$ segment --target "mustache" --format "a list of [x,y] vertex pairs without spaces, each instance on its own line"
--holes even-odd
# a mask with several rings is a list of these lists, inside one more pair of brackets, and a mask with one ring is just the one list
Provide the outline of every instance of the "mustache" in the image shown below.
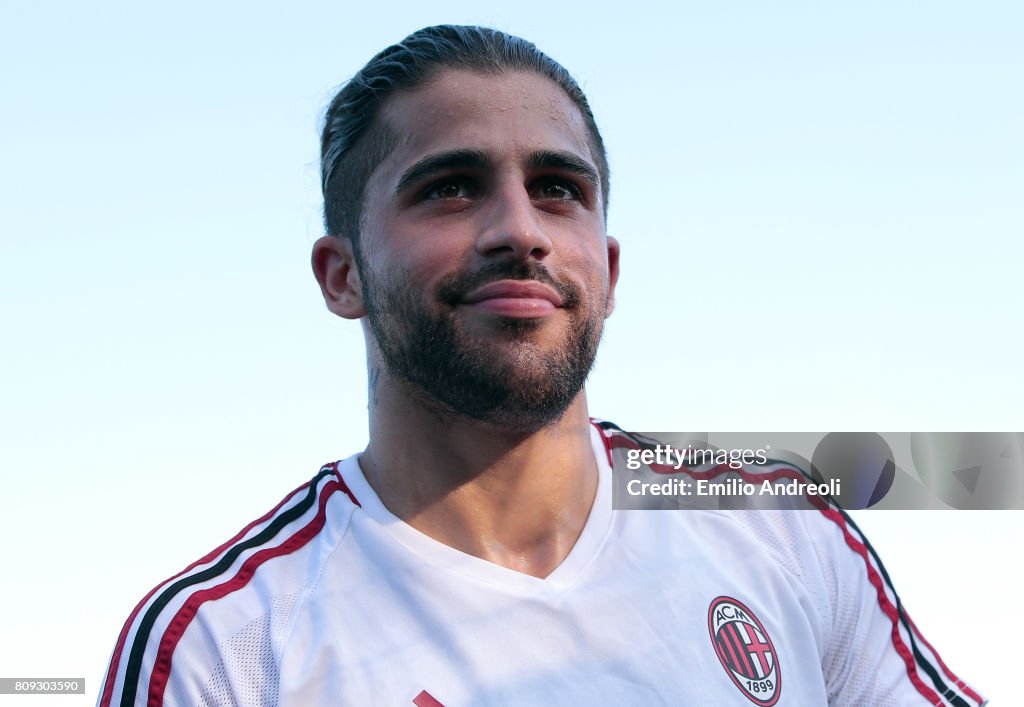
[[453,275],[443,280],[438,289],[438,296],[441,301],[450,306],[455,306],[470,292],[489,283],[504,280],[533,280],[549,286],[561,295],[563,308],[575,308],[581,300],[581,292],[576,285],[558,280],[542,263],[532,261],[519,263],[505,262],[491,263],[470,273]]

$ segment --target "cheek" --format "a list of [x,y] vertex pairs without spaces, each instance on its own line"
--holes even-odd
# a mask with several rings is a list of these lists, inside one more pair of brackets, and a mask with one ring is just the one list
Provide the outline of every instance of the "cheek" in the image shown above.
[[607,255],[603,253],[588,264],[590,268],[587,281],[585,285],[587,289],[587,298],[591,304],[591,310],[595,316],[606,318],[610,313],[609,307],[610,297],[610,276],[608,270]]
[[607,293],[609,278],[607,254],[606,250],[602,248],[589,248],[574,255],[571,260],[566,260],[566,268],[568,272],[575,273],[579,283],[584,287],[588,297],[594,298],[599,295],[603,298]]
[[458,228],[452,227],[440,228],[436,225],[415,223],[411,224],[395,224],[387,243],[380,243],[381,261],[391,272],[400,272],[421,284],[438,279],[445,273],[455,271],[467,265],[473,252],[472,241],[463,237]]
[[392,308],[405,312],[417,311],[421,312],[434,311],[441,305],[441,289],[446,277],[453,272],[450,261],[446,261],[442,258],[403,258],[393,257],[380,264],[385,269],[383,273],[377,271],[384,289],[386,289],[388,302]]

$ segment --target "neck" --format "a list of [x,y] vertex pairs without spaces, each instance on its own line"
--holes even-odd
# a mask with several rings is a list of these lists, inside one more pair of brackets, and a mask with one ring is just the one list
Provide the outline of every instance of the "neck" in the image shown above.
[[488,424],[438,412],[421,402],[398,383],[382,376],[370,393],[370,443],[359,461],[368,481],[389,511],[424,534],[468,554],[538,577],[545,577],[565,559],[585,526],[596,493],[598,473],[592,449],[586,399],[582,391],[559,420],[535,432],[512,433]]

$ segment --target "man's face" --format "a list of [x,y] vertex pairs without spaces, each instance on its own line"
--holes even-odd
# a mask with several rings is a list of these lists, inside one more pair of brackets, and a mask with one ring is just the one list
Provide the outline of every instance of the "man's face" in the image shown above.
[[439,408],[512,430],[531,431],[557,420],[580,392],[593,363],[617,275],[618,244],[606,237],[599,179],[581,113],[558,86],[536,73],[482,74],[452,70],[416,90],[399,93],[386,104],[383,118],[399,138],[397,147],[376,170],[367,185],[358,257],[365,308],[375,343],[387,369]]

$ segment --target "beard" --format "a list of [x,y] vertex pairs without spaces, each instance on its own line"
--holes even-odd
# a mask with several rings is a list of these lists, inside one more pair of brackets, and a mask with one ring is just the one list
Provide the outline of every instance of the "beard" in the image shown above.
[[[531,433],[559,420],[580,392],[594,364],[607,306],[607,297],[601,297],[599,303],[585,299],[577,285],[557,281],[541,263],[494,263],[472,273],[447,277],[439,286],[432,306],[404,273],[386,280],[358,261],[363,278],[363,297],[370,328],[388,372],[407,383],[420,400],[441,413],[452,413],[516,433]],[[484,336],[466,331],[455,310],[466,294],[485,284],[502,279],[539,281],[554,288],[562,298],[562,310],[567,316],[565,341],[553,351],[536,344],[534,333],[545,324],[541,319],[500,318],[496,330]]]

